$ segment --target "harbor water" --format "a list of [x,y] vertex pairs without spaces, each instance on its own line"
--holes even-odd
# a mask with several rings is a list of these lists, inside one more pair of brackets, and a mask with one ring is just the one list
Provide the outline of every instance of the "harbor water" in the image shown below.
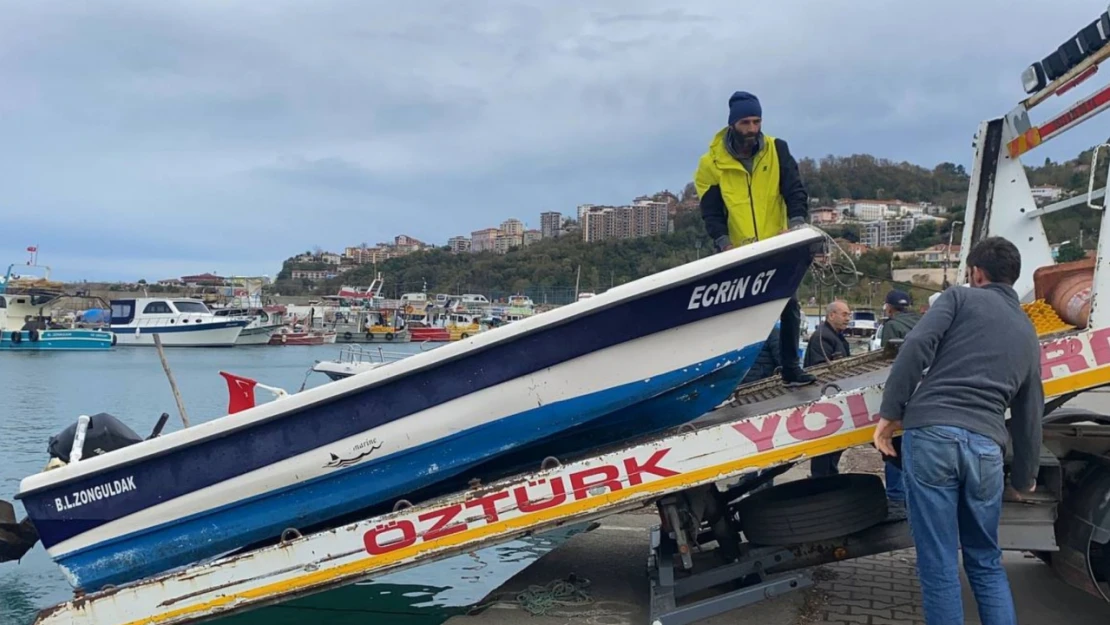
[[[0,378],[5,382],[0,417],[0,498],[12,501],[23,477],[43,470],[48,460],[47,445],[50,437],[73,423],[80,414],[109,413],[121,419],[141,436],[149,436],[163,411],[172,415],[163,433],[183,428],[170,385],[155,349],[148,347],[116,348],[107,352],[9,352],[0,354]],[[394,573],[336,591],[218,621],[224,625],[299,623],[310,619],[331,625],[434,625],[484,598],[502,583],[581,529],[574,527],[540,537],[519,540],[422,567]],[[227,415],[229,395],[221,370],[294,392],[330,382],[324,374],[310,371],[316,361],[337,359],[343,345],[315,346],[265,346],[216,349],[193,348],[164,350],[192,425]],[[21,562],[0,564],[0,625],[28,625],[40,609],[73,597],[71,588],[39,543]],[[387,351],[417,353],[420,344],[382,345]],[[268,391],[256,389],[257,402],[271,401]],[[22,507],[16,501],[17,515],[23,517]]]

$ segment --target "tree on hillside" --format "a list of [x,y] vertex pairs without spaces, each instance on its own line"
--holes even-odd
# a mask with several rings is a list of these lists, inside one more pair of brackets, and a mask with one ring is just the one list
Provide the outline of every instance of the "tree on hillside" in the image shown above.
[[861,279],[873,278],[880,279],[889,279],[891,276],[891,264],[893,257],[892,250],[881,248],[865,252],[855,261],[856,269],[861,275]]
[[682,192],[681,197],[681,201],[686,202],[698,199],[697,193],[696,186],[693,182],[688,182],[685,186]]
[[1075,242],[1070,241],[1059,247],[1057,254],[1056,263],[1062,263],[1071,262],[1083,259],[1086,255],[1084,250]]
[[924,249],[941,242],[941,237],[938,231],[937,223],[933,221],[926,221],[918,225],[910,232],[904,236],[899,245],[900,249],[906,251]]
[[799,169],[810,196],[829,205],[839,199],[873,199],[900,200],[909,202],[928,201],[937,202],[943,196],[946,207],[961,195],[966,196],[969,177],[963,167],[949,163],[942,163],[932,170],[905,162],[899,163],[869,155],[858,154],[846,157],[827,156],[819,160],[804,158],[799,161]]
[[860,239],[860,226],[853,223],[851,224],[830,225],[823,227],[824,231],[834,238],[841,238],[853,243],[859,243]]

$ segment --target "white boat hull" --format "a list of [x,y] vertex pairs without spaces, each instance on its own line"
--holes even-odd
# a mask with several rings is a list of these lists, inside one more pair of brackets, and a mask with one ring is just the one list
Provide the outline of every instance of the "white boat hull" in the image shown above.
[[236,345],[243,325],[228,325],[229,322],[220,322],[212,324],[202,324],[184,331],[178,328],[169,329],[165,327],[112,327],[112,331],[117,335],[117,346],[154,346],[154,334],[159,334],[163,347],[228,347]]
[[349,377],[356,374],[369,371],[388,363],[386,362],[352,362],[322,361],[313,366],[313,370],[326,375],[333,380],[338,380]]
[[265,345],[269,343],[273,334],[282,326],[279,325],[270,326],[248,327],[243,329],[236,340],[235,345]]

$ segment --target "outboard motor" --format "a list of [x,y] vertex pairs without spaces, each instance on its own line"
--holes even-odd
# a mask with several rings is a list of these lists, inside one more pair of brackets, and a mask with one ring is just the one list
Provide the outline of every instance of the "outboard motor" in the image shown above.
[[20,560],[38,541],[38,534],[30,519],[26,518],[21,522],[16,522],[13,505],[6,501],[0,500],[0,563]]
[[[85,459],[97,455],[101,455],[142,441],[143,439],[130,428],[111,414],[100,413],[90,417],[86,432],[81,458]],[[48,450],[50,456],[68,464],[78,423],[75,422],[49,439]]]
[[[140,436],[111,414],[100,413],[89,417],[81,453],[81,458],[104,454],[143,441]],[[0,562],[18,561],[38,542],[39,536],[29,517],[17,523],[13,505],[9,502],[0,500]],[[80,419],[49,439],[48,451],[53,463],[70,464],[70,456]],[[164,412],[151,438],[158,436],[168,417]]]

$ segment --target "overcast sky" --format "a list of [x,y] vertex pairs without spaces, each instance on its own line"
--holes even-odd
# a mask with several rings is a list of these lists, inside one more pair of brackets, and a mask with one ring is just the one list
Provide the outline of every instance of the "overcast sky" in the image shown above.
[[[1002,114],[1021,98],[1020,71],[1105,11],[1106,3],[1092,0],[932,0],[807,0],[743,3],[732,0],[607,0],[226,1],[36,2],[0,0],[0,263],[23,262],[27,245],[38,244],[41,261],[63,279],[157,279],[205,271],[242,275],[276,274],[282,259],[318,245],[327,249],[384,241],[401,232],[434,243],[515,217],[535,228],[544,209],[572,213],[579,203],[627,203],[637,194],[684,187],[711,137],[727,120],[727,98],[736,89],[751,90],[763,101],[766,132],[786,138],[797,156],[867,153],[931,166],[945,160],[969,164],[972,137],[981,119]],[[1109,115],[1032,153],[1032,160],[1067,157],[1108,135]],[[1033,112],[1037,122],[1061,107],[1054,102]],[[1083,93],[1105,83],[1097,76]]]

